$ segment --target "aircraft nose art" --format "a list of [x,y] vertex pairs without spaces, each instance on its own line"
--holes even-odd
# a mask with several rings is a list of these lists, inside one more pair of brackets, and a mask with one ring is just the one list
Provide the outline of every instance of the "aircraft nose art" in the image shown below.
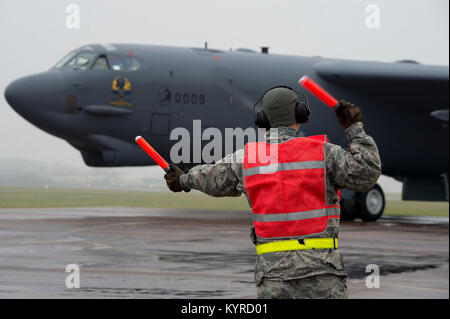
[[63,112],[65,103],[65,85],[63,75],[58,72],[47,72],[25,77],[12,82],[5,90],[5,97],[10,106],[25,118],[33,122],[40,114],[50,111],[55,112]]

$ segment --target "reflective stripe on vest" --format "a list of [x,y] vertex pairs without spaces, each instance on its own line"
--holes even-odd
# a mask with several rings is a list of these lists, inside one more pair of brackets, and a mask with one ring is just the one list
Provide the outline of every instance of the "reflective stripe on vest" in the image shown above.
[[281,163],[271,164],[263,166],[249,168],[244,171],[244,176],[248,176],[260,174],[264,174],[273,173],[279,171],[303,169],[325,168],[325,164],[324,161],[308,161],[306,162],[295,162]]
[[325,231],[329,218],[339,218],[340,213],[339,206],[328,206],[326,202],[326,174],[325,149],[326,135],[319,136],[295,138],[283,143],[277,144],[277,154],[271,154],[265,157],[271,161],[267,163],[259,160],[257,155],[261,153],[267,155],[265,151],[269,144],[264,142],[250,143],[246,145],[244,160],[244,185],[252,205],[256,236],[263,238],[289,238],[321,233]]

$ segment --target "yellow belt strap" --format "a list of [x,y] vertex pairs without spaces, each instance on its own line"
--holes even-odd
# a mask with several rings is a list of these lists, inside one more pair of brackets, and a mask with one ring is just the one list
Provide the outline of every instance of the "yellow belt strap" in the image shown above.
[[324,249],[338,249],[338,242],[337,238],[306,238],[308,239],[293,240],[277,241],[256,245],[256,250],[258,255],[272,252],[285,251],[295,250]]

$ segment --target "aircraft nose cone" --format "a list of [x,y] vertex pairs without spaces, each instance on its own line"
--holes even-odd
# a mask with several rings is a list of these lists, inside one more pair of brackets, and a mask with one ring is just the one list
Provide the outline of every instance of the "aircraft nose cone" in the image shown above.
[[62,74],[55,72],[46,72],[18,79],[9,84],[6,89],[4,94],[8,104],[22,116],[31,121],[40,113],[47,111],[60,112],[64,112],[65,96],[65,86]]
[[20,87],[20,83],[16,83],[19,81],[15,81],[11,83],[10,83],[5,90],[5,98],[9,105],[15,109],[16,104],[17,106],[18,97],[20,96],[20,92],[22,91]]

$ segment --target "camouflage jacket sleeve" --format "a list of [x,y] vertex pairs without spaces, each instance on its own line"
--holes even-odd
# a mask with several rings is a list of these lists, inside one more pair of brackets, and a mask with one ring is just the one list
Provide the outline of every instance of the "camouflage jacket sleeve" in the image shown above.
[[377,181],[381,173],[381,164],[377,146],[373,138],[364,131],[362,122],[358,122],[347,128],[345,132],[349,141],[349,148],[345,149],[337,145],[327,143],[327,157],[326,161],[327,171],[327,176],[334,185],[339,188],[345,188],[359,192],[364,192],[371,188]]
[[227,196],[240,196],[243,190],[242,164],[244,155],[244,150],[239,150],[234,153],[227,156],[214,164],[197,165],[189,170],[190,171],[180,177],[180,184],[183,189],[187,191],[191,189],[196,189],[209,195],[218,197]]

